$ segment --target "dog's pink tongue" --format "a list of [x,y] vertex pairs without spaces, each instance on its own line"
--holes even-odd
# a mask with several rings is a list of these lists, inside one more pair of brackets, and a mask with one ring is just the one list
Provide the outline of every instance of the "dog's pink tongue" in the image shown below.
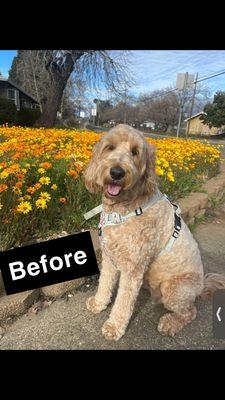
[[107,189],[108,193],[112,195],[118,195],[121,189],[121,186],[120,186],[116,184],[108,184]]

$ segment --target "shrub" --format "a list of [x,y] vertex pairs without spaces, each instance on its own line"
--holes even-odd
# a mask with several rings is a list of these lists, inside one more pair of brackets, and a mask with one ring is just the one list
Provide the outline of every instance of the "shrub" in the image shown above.
[[35,109],[21,108],[19,112],[18,110],[18,125],[21,126],[33,126],[37,119],[40,117],[41,113],[39,109]]
[[0,125],[7,123],[10,125],[16,124],[17,120],[17,110],[14,102],[11,100],[5,99],[7,98],[0,97]]

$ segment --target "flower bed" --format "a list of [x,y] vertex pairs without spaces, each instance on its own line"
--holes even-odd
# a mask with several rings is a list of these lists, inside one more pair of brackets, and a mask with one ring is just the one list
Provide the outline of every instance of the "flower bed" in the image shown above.
[[[85,131],[54,129],[38,129],[15,127],[0,127],[0,238],[0,250],[24,243],[35,235],[45,237],[51,232],[60,230],[75,231],[97,223],[98,216],[87,223],[82,214],[100,203],[100,196],[93,196],[86,191],[81,176],[83,170],[91,155],[93,145],[100,138],[101,134]],[[202,144],[199,140],[167,139],[147,139],[157,146],[156,172],[158,176],[160,189],[175,199],[198,189],[203,181],[215,175],[218,171],[220,153],[218,149],[208,143]]]

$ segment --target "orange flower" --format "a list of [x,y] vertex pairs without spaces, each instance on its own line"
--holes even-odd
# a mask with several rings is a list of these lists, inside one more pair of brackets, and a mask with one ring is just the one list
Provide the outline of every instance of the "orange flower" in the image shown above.
[[22,180],[25,176],[25,175],[21,173],[17,173],[19,174],[16,174],[16,178]]
[[74,170],[70,169],[69,171],[68,169],[68,173],[67,171],[68,175],[70,175],[72,177],[76,178],[78,175],[78,173]]
[[36,183],[34,186],[34,187],[36,190],[40,189],[42,185],[40,183]]
[[7,189],[9,187],[5,184],[1,184],[0,187],[0,193],[1,193]]
[[19,188],[22,187],[23,183],[21,181],[17,181],[19,182],[16,182],[15,186]]
[[29,189],[28,187],[26,191],[31,194],[35,193],[35,191],[36,191],[34,187],[29,187]]
[[52,166],[52,164],[48,162],[44,162],[40,164],[41,167],[47,169],[51,168]]
[[59,201],[62,203],[65,203],[66,202],[66,198],[65,197],[61,197],[60,199],[59,197]]

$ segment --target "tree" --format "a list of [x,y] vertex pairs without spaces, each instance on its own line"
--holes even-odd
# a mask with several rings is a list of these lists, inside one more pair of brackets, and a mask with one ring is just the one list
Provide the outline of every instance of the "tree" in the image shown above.
[[49,76],[45,68],[45,63],[48,50],[18,50],[16,55],[13,60],[11,68],[9,72],[9,79],[25,90],[31,95],[36,98],[39,103],[41,111],[42,111],[47,99],[50,83]]
[[147,93],[140,95],[139,100],[142,110],[142,114],[141,119],[142,117],[143,122],[148,120],[155,123],[156,129],[160,129],[166,131],[170,126],[173,127],[177,124],[179,113],[179,100],[175,92],[167,93],[170,89],[166,89],[162,90],[157,90],[151,93]]
[[[141,119],[149,120],[155,123],[156,129],[160,129],[165,131],[169,128],[172,129],[177,125],[179,117],[181,101],[182,103],[183,93],[180,91],[176,91],[174,87],[167,88],[153,91],[153,92],[140,94],[139,101],[141,105]],[[209,101],[210,96],[209,91],[203,84],[199,84],[197,87],[193,112],[193,114],[200,112],[203,108],[205,104]],[[193,94],[193,86],[186,89],[184,96],[183,118],[189,117],[191,106]]]
[[124,52],[121,52],[121,57],[117,54],[115,58],[109,51],[102,50],[98,51],[94,50],[53,50],[47,52],[46,57],[45,68],[49,75],[50,79],[50,85],[45,106],[44,104],[43,112],[36,125],[47,126],[53,126],[56,119],[57,113],[60,107],[65,87],[73,71],[79,76],[82,76],[84,80],[93,85],[104,85],[112,88],[112,90],[119,92],[124,84],[129,78],[125,61]]
[[60,111],[63,119],[66,119],[71,117],[75,118],[79,118],[80,114],[80,111],[84,109],[88,109],[90,102],[87,92],[87,86],[85,81],[80,78],[71,75],[64,90],[64,91],[61,103]]
[[209,104],[207,104],[204,108],[204,112],[207,114],[203,114],[200,118],[201,120],[211,128],[211,127],[215,127],[220,128],[225,125],[225,92],[219,91],[221,92],[217,92],[214,96],[213,103]]

